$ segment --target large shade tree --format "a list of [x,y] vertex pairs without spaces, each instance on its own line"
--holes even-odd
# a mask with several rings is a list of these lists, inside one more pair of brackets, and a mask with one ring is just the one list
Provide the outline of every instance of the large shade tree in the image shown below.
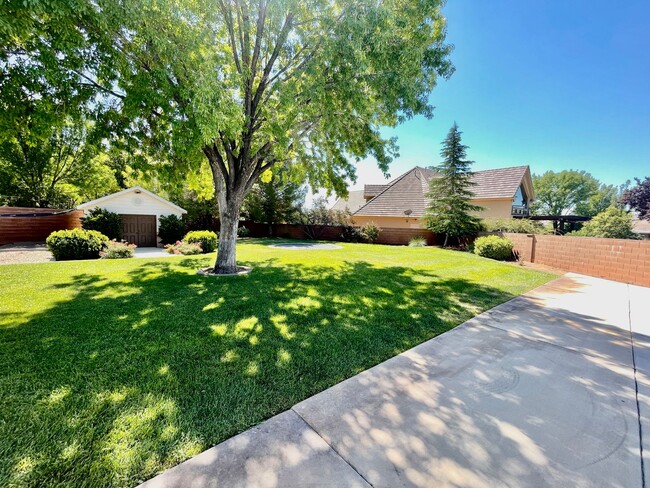
[[117,185],[112,170],[107,166],[108,157],[102,156],[103,148],[93,136],[95,125],[88,118],[92,110],[89,105],[94,92],[81,86],[74,87],[63,81],[62,77],[40,75],[48,71],[38,59],[17,48],[12,54],[5,56],[0,55],[0,141],[0,204],[46,207],[70,207],[85,198],[95,198],[115,189]]
[[[215,271],[228,274],[236,269],[235,239],[242,200],[263,173],[279,165],[287,166],[313,187],[345,192],[345,179],[354,178],[354,160],[373,156],[384,171],[396,153],[395,141],[380,136],[381,126],[394,126],[416,114],[433,115],[428,96],[439,76],[448,77],[454,70],[448,58],[452,47],[445,44],[445,20],[441,12],[442,0],[405,1],[401,0],[340,2],[320,0],[231,1],[223,0],[100,0],[84,3],[84,17],[74,24],[90,45],[57,51],[64,67],[70,64],[78,82],[95,87],[100,96],[97,102],[110,109],[103,114],[107,129],[133,148],[169,163],[179,177],[198,168],[203,158],[210,164],[222,225]],[[82,70],[77,59],[85,60]]]
[[[566,170],[560,172],[548,171],[540,175],[533,175],[533,183],[535,190],[535,201],[533,205],[533,212],[538,215],[549,215],[558,216],[576,212],[580,210],[587,210],[590,205],[590,199],[598,194],[600,186],[600,182],[590,174],[584,171]],[[595,201],[593,207],[597,213],[602,210]],[[612,201],[607,201],[605,208],[611,205]],[[606,194],[602,199],[607,200]]]

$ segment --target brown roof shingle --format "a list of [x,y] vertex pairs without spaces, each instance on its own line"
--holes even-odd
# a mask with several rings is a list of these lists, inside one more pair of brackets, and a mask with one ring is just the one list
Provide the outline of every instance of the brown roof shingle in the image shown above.
[[366,201],[364,197],[364,190],[358,190],[354,191],[349,191],[347,199],[339,198],[332,207],[332,210],[343,211],[349,211],[353,213],[364,205],[365,205]]
[[364,198],[368,198],[377,196],[380,193],[386,189],[390,185],[378,184],[365,184],[363,192]]
[[[427,204],[425,195],[428,191],[430,179],[437,177],[437,172],[426,168],[415,167],[392,182],[380,193],[366,204],[353,213],[360,216],[398,216],[409,215],[413,217],[423,217]],[[513,198],[528,169],[528,166],[513,167],[475,172],[472,179],[476,184],[472,189],[475,199],[502,198]]]

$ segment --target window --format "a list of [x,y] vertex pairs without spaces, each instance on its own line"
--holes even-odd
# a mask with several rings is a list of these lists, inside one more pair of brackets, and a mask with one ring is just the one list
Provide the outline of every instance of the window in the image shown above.
[[527,205],[527,197],[522,185],[520,185],[515,195],[513,205],[515,206],[519,206],[526,207]]

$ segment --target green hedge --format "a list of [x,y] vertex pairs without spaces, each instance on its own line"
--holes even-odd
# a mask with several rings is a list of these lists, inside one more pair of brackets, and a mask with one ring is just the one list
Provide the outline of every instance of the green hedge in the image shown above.
[[63,230],[52,232],[46,240],[47,246],[57,261],[64,260],[95,259],[100,257],[100,253],[109,241],[108,237],[98,231],[79,229],[74,229],[70,230]]
[[548,234],[552,233],[552,229],[547,228],[537,221],[533,221],[525,218],[518,219],[512,218],[507,219],[487,219],[483,220],[484,228],[489,232],[507,232],[514,233],[537,234]]
[[158,234],[164,244],[172,244],[182,239],[185,232],[185,226],[181,218],[173,214],[159,217],[159,227]]
[[192,231],[187,233],[183,239],[183,242],[190,243],[196,243],[200,244],[203,253],[209,253],[215,251],[217,247],[217,240],[218,238],[216,233],[212,231],[205,231]]
[[480,256],[497,260],[508,260],[513,258],[513,244],[509,239],[492,235],[490,236],[485,236],[477,238],[474,242],[474,253]]
[[98,207],[91,210],[86,216],[82,218],[82,229],[98,231],[111,239],[121,240],[123,236],[123,224],[121,215]]

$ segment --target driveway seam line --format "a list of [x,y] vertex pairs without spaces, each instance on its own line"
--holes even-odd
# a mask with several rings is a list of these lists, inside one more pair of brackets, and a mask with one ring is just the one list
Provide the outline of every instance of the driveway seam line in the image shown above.
[[[519,338],[523,339],[530,342],[538,342],[559,348],[569,352],[599,359],[604,359],[623,367],[629,367],[631,364],[626,364],[614,359],[610,359],[604,358],[585,352],[541,339],[527,337],[519,332],[489,324],[481,324],[507,333],[511,333]],[[634,367],[634,357],[631,337],[630,342],[633,367]]]
[[370,487],[374,488],[374,485],[367,480],[353,465],[344,458],[340,452],[325,439],[321,436],[319,432],[312,426],[307,421],[302,415],[292,407],[291,410],[293,412],[304,422],[306,426],[310,429],[323,440],[334,453],[346,464]]
[[631,304],[629,288],[629,284],[627,285],[628,293],[628,319],[630,330],[630,338],[632,349],[632,355],[634,372],[635,397],[637,413],[639,437],[640,460],[642,488],[646,487],[645,473],[643,451],[643,441],[642,424],[640,408],[638,383],[634,342],[632,327],[631,310]]

